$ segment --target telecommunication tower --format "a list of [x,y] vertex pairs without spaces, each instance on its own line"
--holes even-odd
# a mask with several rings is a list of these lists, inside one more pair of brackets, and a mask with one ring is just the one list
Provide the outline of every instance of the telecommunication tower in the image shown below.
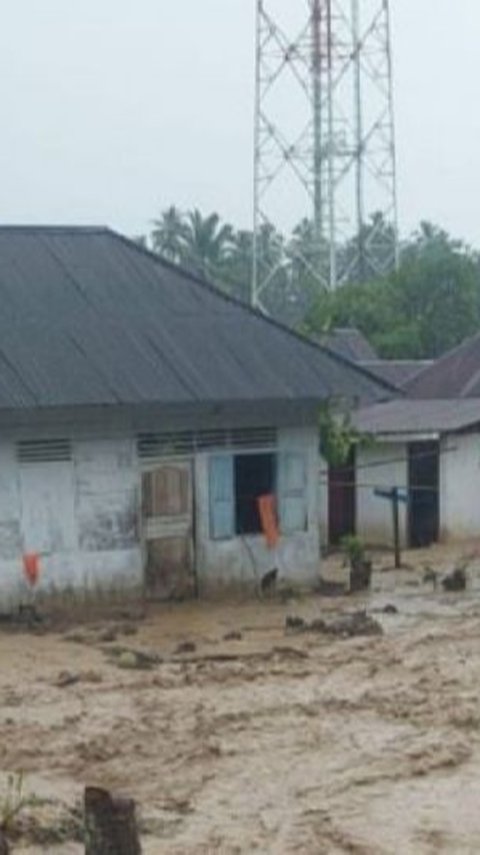
[[[252,303],[264,308],[264,296],[276,281],[287,281],[281,275],[294,261],[308,272],[315,287],[332,289],[344,282],[365,280],[391,271],[398,263],[396,172],[389,0],[256,0],[256,104],[255,115],[254,252]],[[301,222],[288,243],[278,238],[279,232],[288,233]]]

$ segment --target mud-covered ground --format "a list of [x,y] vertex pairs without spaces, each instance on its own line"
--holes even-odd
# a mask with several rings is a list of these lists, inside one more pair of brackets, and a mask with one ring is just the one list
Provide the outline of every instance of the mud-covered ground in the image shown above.
[[[249,853],[480,853],[480,593],[476,591],[478,558],[469,556],[469,592],[447,595],[422,580],[425,564],[447,569],[459,556],[437,551],[406,558],[413,566],[400,574],[376,573],[372,597],[330,599],[315,597],[235,605],[181,605],[151,609],[144,621],[103,621],[59,633],[0,632],[0,752],[3,790],[0,811],[6,812],[7,789],[14,804],[16,787],[25,805],[12,822],[13,852],[81,853],[79,804],[85,784],[99,785],[134,796],[140,808],[144,852],[173,855]],[[315,632],[285,633],[286,615],[330,619],[363,606],[382,624],[384,635],[344,639]],[[399,613],[383,613],[386,604],[394,604]],[[148,654],[145,662],[134,655],[137,651]],[[7,787],[7,773],[16,773]]]

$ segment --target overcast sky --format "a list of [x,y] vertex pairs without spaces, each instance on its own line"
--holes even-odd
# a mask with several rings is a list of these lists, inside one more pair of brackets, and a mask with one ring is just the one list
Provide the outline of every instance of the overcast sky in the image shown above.
[[[34,222],[107,223],[129,234],[145,232],[155,214],[172,202],[183,208],[197,206],[206,212],[214,209],[236,224],[247,226],[251,223],[254,36],[254,0],[59,0],[18,0],[3,4],[0,34],[0,167],[1,171],[0,218],[1,222]],[[478,91],[480,75],[480,0],[392,0],[401,228],[404,234],[422,219],[430,219],[480,247],[480,115]]]

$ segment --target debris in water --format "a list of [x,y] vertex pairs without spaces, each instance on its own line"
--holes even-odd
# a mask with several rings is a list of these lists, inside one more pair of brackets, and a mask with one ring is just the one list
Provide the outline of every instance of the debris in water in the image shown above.
[[466,572],[464,567],[457,567],[449,574],[442,579],[442,585],[445,591],[454,592],[465,591],[467,580]]
[[55,686],[59,688],[64,688],[78,683],[80,679],[80,675],[69,671],[62,671],[58,676],[55,682]]
[[243,636],[241,632],[237,631],[230,631],[223,636],[223,640],[226,641],[238,641],[242,640]]
[[197,648],[195,643],[190,641],[183,641],[178,644],[174,652],[175,655],[190,653],[195,652]]
[[325,621],[321,619],[316,619],[310,622],[306,622],[301,618],[291,617],[287,617],[286,622],[286,631],[304,633],[316,633],[343,638],[347,638],[357,636],[367,636],[382,635],[383,631],[381,625],[364,611],[342,615],[331,621]]

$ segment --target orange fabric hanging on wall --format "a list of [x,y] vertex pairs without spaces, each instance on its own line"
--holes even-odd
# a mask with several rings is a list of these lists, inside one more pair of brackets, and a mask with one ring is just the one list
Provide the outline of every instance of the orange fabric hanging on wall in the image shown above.
[[276,509],[275,495],[268,495],[260,496],[257,500],[262,530],[269,548],[273,549],[278,545],[279,537],[279,530]]
[[23,555],[23,562],[24,572],[27,582],[31,587],[35,587],[39,579],[40,573],[40,558],[38,553],[28,553]]

